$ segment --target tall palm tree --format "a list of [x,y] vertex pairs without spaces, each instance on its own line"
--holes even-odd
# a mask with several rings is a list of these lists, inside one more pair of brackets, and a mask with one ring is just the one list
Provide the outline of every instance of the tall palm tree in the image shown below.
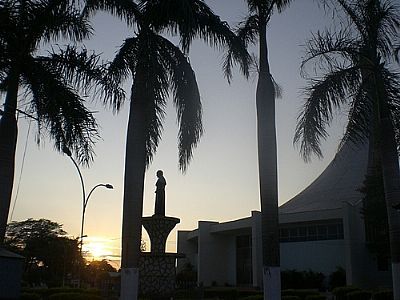
[[258,67],[258,79],[256,93],[257,127],[258,157],[261,211],[262,235],[262,252],[263,274],[264,299],[280,299],[280,266],[278,204],[277,151],[275,113],[275,99],[279,95],[279,91],[270,72],[268,53],[267,32],[267,26],[274,12],[276,11],[280,12],[290,4],[291,0],[247,0],[249,15],[239,26],[238,30],[238,34],[247,45],[258,41],[259,50]]
[[[127,135],[125,166],[123,209],[122,248],[122,278],[121,295],[122,299],[136,299],[138,290],[138,272],[142,224],[143,193],[146,168],[152,160],[161,137],[166,103],[171,94],[176,109],[179,128],[178,141],[179,157],[179,167],[184,173],[192,157],[192,153],[202,134],[202,111],[199,92],[194,72],[186,55],[193,39],[199,37],[213,46],[225,46],[231,49],[225,65],[227,75],[231,71],[232,61],[239,63],[243,73],[247,75],[247,66],[250,58],[243,44],[234,34],[226,23],[221,21],[202,0],[173,0],[125,1],[122,7],[118,1],[105,0],[103,1],[86,1],[86,12],[90,13],[100,9],[110,11],[116,15],[131,21],[135,28],[135,36],[126,39],[109,68],[111,74],[122,81],[129,77],[133,77]],[[176,46],[165,37],[166,32],[179,35],[181,47]],[[124,10],[130,17],[122,14]],[[113,2],[119,5],[117,9]]]
[[399,36],[400,30],[400,8],[389,0],[333,0],[343,11],[348,20],[338,32],[318,32],[308,43],[306,56],[303,63],[303,70],[313,61],[321,77],[310,79],[310,84],[307,88],[307,98],[298,120],[294,141],[300,144],[301,153],[305,160],[309,160],[312,153],[322,156],[320,146],[321,140],[327,137],[326,128],[332,119],[334,110],[346,105],[349,107],[348,122],[342,143],[349,141],[361,143],[371,140],[382,170],[387,211],[391,252],[394,299],[400,300],[400,214],[392,207],[400,203],[400,179],[398,153],[400,142],[400,75],[391,68],[394,62],[394,43]]
[[98,64],[99,58],[94,54],[88,53],[85,49],[80,50],[75,46],[69,46],[55,50],[50,48],[48,56],[40,55],[41,46],[62,39],[78,42],[90,36],[91,26],[70,1],[60,0],[6,0],[0,2],[0,93],[5,96],[4,107],[1,111],[0,128],[0,246],[4,238],[13,184],[15,155],[17,138],[17,119],[16,114],[19,106],[28,107],[31,115],[38,123],[39,134],[45,130],[54,141],[55,148],[60,151],[64,147],[71,148],[81,162],[88,163],[92,159],[93,145],[98,135],[96,122],[92,114],[84,105],[85,100],[78,92],[90,93],[93,86],[99,84],[98,94],[105,99],[110,98],[117,102],[125,96],[119,87],[101,73],[105,69]]

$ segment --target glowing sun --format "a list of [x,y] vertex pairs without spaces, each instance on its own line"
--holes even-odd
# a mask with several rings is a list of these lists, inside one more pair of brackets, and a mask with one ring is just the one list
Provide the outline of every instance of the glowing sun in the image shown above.
[[91,240],[85,242],[83,246],[83,250],[85,253],[85,257],[88,258],[92,258],[96,260],[100,260],[105,258],[113,254],[107,242],[107,241],[100,239],[89,239]]

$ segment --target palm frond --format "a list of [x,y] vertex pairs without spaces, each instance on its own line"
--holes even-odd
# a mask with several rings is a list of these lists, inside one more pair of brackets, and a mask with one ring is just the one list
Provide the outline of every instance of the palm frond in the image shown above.
[[128,24],[132,26],[137,20],[141,15],[141,12],[137,4],[132,0],[85,0],[85,6],[83,11],[83,15],[92,16],[96,12],[100,10],[108,12],[117,17],[123,20]]
[[371,96],[373,92],[371,88],[368,86],[367,82],[360,83],[360,85],[356,94],[352,98],[350,105],[349,103],[350,109],[348,115],[348,121],[345,133],[340,142],[339,149],[343,147],[349,140],[355,145],[361,144],[367,141],[371,133],[373,119],[374,100]]
[[394,53],[395,59],[397,63],[400,63],[400,43],[399,43],[395,45],[394,48]]
[[356,2],[351,3],[350,1],[346,0],[332,0],[335,4],[335,2],[339,4],[342,8],[346,14],[346,15],[356,27],[359,33],[365,38],[367,38],[367,33],[365,27],[365,23],[363,22],[362,15],[362,7],[360,10],[360,5],[361,3],[354,1]]
[[135,75],[135,71],[138,58],[137,59],[138,47],[138,38],[136,37],[125,39],[125,40],[118,52],[111,63],[109,64],[108,68],[108,72],[111,77],[115,79],[115,81],[121,83],[125,81],[130,74],[133,76]]
[[[378,1],[375,11],[372,15],[372,20],[368,23],[372,30],[376,30],[377,42],[377,46],[380,51],[381,55],[388,61],[393,60],[393,47],[394,49],[393,41],[394,43],[393,37],[399,36],[400,30],[400,11],[399,6],[387,1],[382,2]],[[375,28],[371,27],[375,25]]]
[[200,95],[196,79],[195,74],[187,58],[179,48],[166,39],[159,36],[161,48],[159,49],[164,50],[162,56],[165,60],[167,69],[170,73],[170,84],[174,97],[174,103],[177,113],[177,119],[179,127],[178,139],[179,143],[178,147],[179,151],[179,165],[181,170],[185,172],[192,157],[193,151],[197,145],[203,132],[202,121],[202,108],[200,99]]
[[32,97],[31,105],[38,118],[39,136],[44,128],[48,131],[51,139],[53,139],[55,147],[58,151],[62,151],[63,147],[71,149],[81,163],[88,164],[92,161],[94,152],[93,147],[95,142],[98,138],[97,124],[92,114],[84,105],[84,100],[65,82],[61,80],[59,74],[49,69],[44,65],[31,60],[23,75],[26,84],[30,89]]
[[234,64],[239,65],[241,72],[246,76],[248,76],[249,65],[251,61],[244,44],[232,31],[227,23],[223,21],[216,15],[212,11],[203,0],[194,0],[190,1],[184,0],[171,0],[165,1],[161,0],[147,1],[138,1],[144,16],[140,23],[144,26],[149,26],[156,32],[167,31],[174,35],[180,35],[180,44],[184,52],[188,53],[192,41],[196,38],[200,38],[213,47],[220,49],[224,48],[229,49],[231,62],[230,66]]
[[61,75],[64,81],[67,82],[77,90],[79,90],[86,94],[93,92],[94,98],[100,97],[104,103],[109,103],[113,109],[118,110],[125,98],[125,92],[120,86],[118,81],[115,81],[113,77],[108,74],[104,64],[100,63],[99,56],[94,53],[90,53],[85,49],[78,50],[75,46],[68,46],[64,49],[60,49],[56,53],[53,49],[49,57],[39,56],[36,60],[50,67],[56,72]]
[[91,35],[92,31],[92,27],[86,18],[81,14],[79,10],[68,1],[62,0],[42,0],[35,3],[35,9],[32,10],[30,18],[26,22],[27,29],[26,40],[34,46],[41,40],[48,42],[51,40],[57,40],[61,38],[66,38],[72,41],[81,41]]
[[154,32],[147,30],[142,30],[138,36],[138,46],[137,59],[135,71],[134,84],[132,90],[132,97],[131,101],[138,101],[146,107],[145,125],[146,131],[146,166],[150,164],[158,146],[161,136],[163,128],[163,122],[165,115],[166,100],[169,94],[169,80],[162,57],[160,55],[160,49],[159,38]]
[[359,46],[356,40],[351,36],[351,32],[349,28],[343,28],[336,32],[333,33],[327,30],[323,32],[317,31],[317,33],[313,34],[311,39],[305,44],[305,53],[303,57],[300,69],[303,77],[307,76],[306,68],[310,62],[314,64],[314,73],[317,70],[323,70],[326,72],[330,72],[337,68],[343,67],[354,62],[354,60],[359,59],[360,55],[359,50]]
[[236,31],[236,33],[239,37],[239,38],[245,42],[246,48],[249,44],[253,44],[257,41],[258,37],[259,25],[259,20],[258,15],[249,15],[244,21],[240,22]]
[[361,81],[360,70],[354,67],[346,69],[340,69],[330,73],[318,80],[312,80],[310,86],[305,90],[307,97],[299,116],[294,138],[294,144],[300,144],[300,153],[305,161],[309,161],[312,154],[316,154],[319,158],[323,156],[320,147],[321,139],[326,139],[327,135],[326,128],[332,120],[333,112],[347,102],[350,96],[357,93]]
[[275,5],[279,13],[280,13],[289,6],[292,1],[293,0],[277,0],[279,1],[275,1]]

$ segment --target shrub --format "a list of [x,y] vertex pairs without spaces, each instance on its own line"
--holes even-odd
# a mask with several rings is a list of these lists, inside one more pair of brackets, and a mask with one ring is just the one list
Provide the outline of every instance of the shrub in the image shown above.
[[341,287],[346,285],[346,270],[341,267],[337,267],[335,271],[330,274],[329,279],[329,286],[330,290],[332,290],[337,287]]
[[20,297],[20,300],[39,300],[41,299],[40,295],[39,295],[35,293],[22,293]]
[[290,289],[286,290],[283,290],[282,292],[282,296],[295,296],[302,300],[306,299],[307,296],[316,295],[320,295],[318,291],[309,289]]
[[263,295],[261,294],[257,295],[247,296],[243,298],[239,298],[242,300],[263,300]]
[[347,294],[347,299],[350,300],[370,300],[371,298],[371,292],[359,290],[360,291],[354,291]]
[[390,290],[381,290],[374,292],[372,295],[372,299],[375,300],[392,300],[393,298],[393,292]]
[[51,295],[49,298],[49,300],[103,300],[103,298],[99,296],[88,293],[58,293]]
[[204,297],[207,298],[211,298],[215,297],[220,299],[229,300],[237,299],[238,297],[238,293],[236,289],[206,289],[208,290],[204,290]]
[[319,272],[314,272],[310,270],[306,271],[286,270],[281,272],[282,289],[317,289],[321,290],[324,288],[323,284],[325,276]]
[[326,300],[326,296],[325,295],[321,295],[322,294],[318,295],[310,295],[306,296],[305,300]]
[[338,287],[334,289],[333,290],[332,292],[335,297],[336,300],[347,300],[346,295],[351,292],[360,290],[359,288],[352,286],[344,286],[342,287]]

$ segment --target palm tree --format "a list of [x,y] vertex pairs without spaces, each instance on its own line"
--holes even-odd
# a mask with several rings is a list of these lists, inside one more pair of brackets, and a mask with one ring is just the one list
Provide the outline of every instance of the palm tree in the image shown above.
[[247,44],[259,42],[258,79],[256,93],[257,127],[258,153],[259,176],[261,211],[262,233],[262,251],[264,299],[280,299],[280,266],[278,204],[277,152],[275,114],[275,99],[279,94],[279,90],[275,83],[270,71],[268,55],[267,34],[267,25],[276,9],[279,13],[290,4],[291,0],[247,0],[249,15],[239,26],[238,30],[238,34]]
[[374,152],[382,170],[386,205],[387,210],[391,253],[394,299],[400,300],[400,214],[392,207],[400,203],[400,178],[398,154],[397,150],[400,143],[400,75],[391,69],[394,62],[394,43],[399,36],[400,30],[400,8],[388,0],[335,0],[333,4],[338,4],[349,21],[337,32],[319,32],[308,42],[307,53],[302,66],[303,70],[313,61],[321,77],[310,79],[310,84],[307,88],[307,98],[298,120],[294,141],[300,144],[300,150],[305,160],[309,160],[312,153],[322,156],[320,146],[321,140],[327,137],[326,128],[332,119],[334,110],[346,105],[349,107],[348,122],[341,145],[348,141],[358,144],[369,141],[373,143]]
[[[89,53],[84,49],[80,50],[75,46],[49,50],[49,56],[40,55],[40,46],[44,44],[62,39],[68,39],[74,42],[78,42],[90,36],[91,26],[70,1],[61,0],[6,0],[0,2],[0,93],[5,95],[4,108],[1,112],[0,129],[0,246],[4,238],[13,184],[15,155],[17,138],[17,118],[18,106],[23,105],[29,107],[31,117],[37,121],[39,134],[46,130],[54,142],[55,148],[60,151],[64,146],[74,151],[80,162],[88,163],[92,160],[93,144],[98,137],[97,124],[92,114],[84,105],[84,99],[78,94],[79,90],[85,93],[90,93],[92,88],[99,83],[98,96],[118,102],[123,98],[124,94],[109,78],[102,76],[103,67],[98,65],[99,59],[94,53]],[[22,97],[18,94],[24,90]]]
[[[138,290],[138,272],[142,224],[143,192],[146,168],[151,162],[161,138],[166,103],[171,94],[176,108],[179,127],[178,141],[179,157],[179,167],[184,173],[192,157],[193,152],[203,132],[201,119],[202,111],[199,92],[194,72],[186,55],[193,39],[199,37],[213,46],[225,46],[231,49],[225,63],[227,77],[231,71],[232,61],[239,63],[243,73],[247,75],[247,68],[250,58],[243,44],[234,34],[226,23],[221,21],[202,0],[159,0],[130,2],[125,0],[122,6],[119,1],[107,0],[103,1],[86,1],[86,12],[89,14],[99,9],[111,11],[117,16],[131,21],[135,28],[136,34],[125,41],[108,69],[112,75],[122,81],[129,77],[133,78],[127,135],[124,186],[122,242],[122,274],[121,299],[136,299]],[[166,38],[165,33],[179,34],[182,50]],[[113,2],[120,6],[114,6]]]

